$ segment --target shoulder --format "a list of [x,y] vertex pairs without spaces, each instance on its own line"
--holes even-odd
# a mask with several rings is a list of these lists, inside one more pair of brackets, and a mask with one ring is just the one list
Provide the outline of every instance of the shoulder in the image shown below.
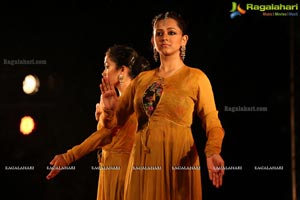
[[153,77],[153,76],[155,73],[155,69],[151,69],[151,70],[144,71],[138,74],[134,79],[135,82],[139,82],[149,78]]
[[195,87],[200,88],[209,88],[211,87],[211,83],[208,77],[204,71],[198,68],[194,67],[187,67],[188,74],[186,74],[190,83],[191,81]]
[[208,78],[205,72],[199,68],[188,66],[186,66],[186,72],[190,74],[189,75],[197,79],[208,79]]
[[144,71],[140,73],[137,77],[139,77],[150,76],[154,74],[156,69],[152,69],[150,70]]
[[152,79],[155,73],[155,69],[150,69],[152,70],[149,70],[141,72],[133,79],[132,80],[129,86],[130,89],[131,87],[131,90],[136,90],[138,86],[139,89],[141,85],[143,85],[148,82]]

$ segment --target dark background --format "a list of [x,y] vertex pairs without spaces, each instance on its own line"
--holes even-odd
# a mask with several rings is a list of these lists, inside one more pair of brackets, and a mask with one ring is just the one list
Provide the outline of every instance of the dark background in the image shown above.
[[[9,199],[75,199],[96,200],[98,172],[90,167],[98,165],[95,151],[73,164],[77,169],[64,171],[52,180],[48,181],[44,178],[48,173],[47,167],[55,154],[62,153],[85,139],[97,128],[94,116],[95,104],[99,101],[101,76],[104,54],[109,45],[122,43],[131,45],[151,61],[153,67],[157,66],[152,59],[152,49],[150,41],[152,31],[151,20],[158,12],[166,10],[178,10],[189,22],[189,41],[187,47],[186,64],[203,70],[211,80],[220,117],[226,133],[224,140],[222,154],[227,166],[240,166],[243,170],[227,170],[224,179],[224,185],[218,190],[212,187],[207,175],[202,151],[205,140],[205,136],[199,125],[200,121],[196,119],[193,125],[195,140],[198,146],[203,169],[202,178],[204,200],[221,199],[274,199],[287,200],[292,199],[291,156],[291,91],[291,68],[294,67],[295,106],[292,110],[295,111],[296,152],[299,152],[299,50],[300,46],[299,17],[264,17],[258,12],[249,12],[234,19],[230,19],[231,2],[215,3],[203,3],[194,1],[141,1],[140,3],[132,1],[103,1],[99,4],[87,2],[29,2],[18,4],[8,3],[1,6],[2,14],[0,20],[1,31],[0,36],[0,87],[1,91],[0,106],[1,170],[2,196],[9,196]],[[34,95],[25,95],[22,91],[22,80],[29,72],[40,76],[41,85],[39,92]],[[19,132],[20,117],[31,114],[37,120],[37,126],[32,135],[22,136]],[[267,112],[230,112],[225,110],[225,106],[267,107]],[[9,65],[4,63],[4,60],[46,60],[46,65]],[[6,171],[4,166],[25,166],[34,166],[34,171]],[[282,166],[284,170],[255,170],[255,166]],[[300,154],[296,154],[298,162]]]

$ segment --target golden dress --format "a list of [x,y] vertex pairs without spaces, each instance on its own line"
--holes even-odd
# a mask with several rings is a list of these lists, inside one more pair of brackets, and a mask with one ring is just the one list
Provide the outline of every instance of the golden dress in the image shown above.
[[138,75],[130,84],[125,92],[119,99],[119,106],[113,116],[107,117],[113,119],[105,121],[104,127],[118,126],[122,126],[130,115],[135,111],[138,122],[138,129],[135,135],[135,142],[131,153],[126,175],[125,186],[125,200],[202,200],[202,195],[200,169],[200,163],[196,145],[193,138],[191,130],[193,115],[195,114],[199,116],[201,120],[202,126],[206,133],[207,139],[205,150],[206,156],[220,153],[224,135],[224,131],[218,116],[218,111],[216,107],[212,88],[209,80],[205,73],[199,69],[185,66],[169,77],[163,78],[157,76],[157,69],[143,72]]
[[97,150],[102,149],[102,154],[98,154],[99,170],[99,174],[97,196],[97,200],[123,200],[124,194],[124,183],[126,171],[130,154],[132,148],[137,127],[137,122],[136,118],[133,113],[123,127],[118,130],[115,136],[111,137],[111,131],[105,129],[101,129],[101,119],[97,126],[98,131],[95,132],[85,139],[81,144],[77,145],[70,149],[63,155],[68,164],[69,164],[77,160],[91,152]]

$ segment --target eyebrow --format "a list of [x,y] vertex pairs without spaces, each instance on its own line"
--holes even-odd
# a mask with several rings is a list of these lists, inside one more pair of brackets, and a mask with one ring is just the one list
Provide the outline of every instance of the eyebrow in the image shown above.
[[[172,27],[169,27],[165,29],[169,30],[178,30],[180,28]],[[158,28],[155,30],[165,30],[162,28]]]

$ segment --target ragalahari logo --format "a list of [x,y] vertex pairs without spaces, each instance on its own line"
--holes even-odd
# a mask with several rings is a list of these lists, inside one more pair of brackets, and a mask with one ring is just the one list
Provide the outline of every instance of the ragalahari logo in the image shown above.
[[241,14],[245,14],[246,12],[247,11],[243,9],[239,6],[241,5],[236,3],[237,2],[232,2],[232,9],[229,11],[231,12],[230,17],[232,19],[238,16],[241,16]]

